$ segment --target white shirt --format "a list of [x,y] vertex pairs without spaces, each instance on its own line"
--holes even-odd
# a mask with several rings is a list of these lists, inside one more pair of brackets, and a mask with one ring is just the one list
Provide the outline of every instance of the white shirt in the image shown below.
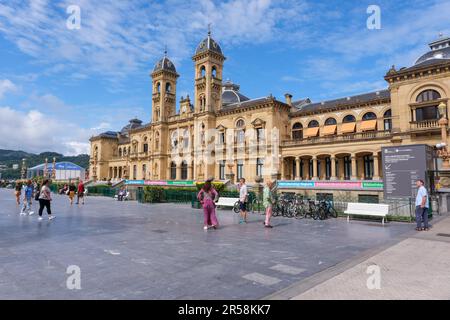
[[426,188],[423,186],[421,186],[418,190],[417,194],[416,199],[415,205],[417,206],[421,206],[423,197],[426,197],[425,208],[429,208],[428,194]]
[[240,201],[242,202],[246,202],[248,194],[247,189],[247,187],[244,183],[242,186],[241,184],[240,191]]

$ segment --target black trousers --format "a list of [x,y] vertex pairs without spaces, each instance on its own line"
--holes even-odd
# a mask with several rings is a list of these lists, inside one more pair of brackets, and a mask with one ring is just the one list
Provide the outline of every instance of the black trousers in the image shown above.
[[50,200],[40,199],[39,198],[39,203],[40,207],[39,208],[39,216],[42,216],[43,211],[44,207],[48,210],[47,211],[48,215],[51,215],[51,204]]

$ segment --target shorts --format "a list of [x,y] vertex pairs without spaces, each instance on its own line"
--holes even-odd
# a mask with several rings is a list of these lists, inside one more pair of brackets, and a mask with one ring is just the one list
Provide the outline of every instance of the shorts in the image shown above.
[[69,198],[72,199],[74,198],[75,194],[75,192],[74,191],[70,191],[69,194]]
[[245,202],[239,202],[239,205],[240,211],[247,211],[247,203]]

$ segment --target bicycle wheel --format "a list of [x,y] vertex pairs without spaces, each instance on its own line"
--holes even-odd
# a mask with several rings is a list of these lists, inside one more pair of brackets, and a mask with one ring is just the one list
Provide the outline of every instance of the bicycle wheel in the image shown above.
[[236,202],[234,205],[233,210],[235,213],[239,213],[240,211],[240,207],[239,202]]
[[331,207],[328,210],[328,215],[334,218],[337,218],[338,217],[338,213],[335,208]]

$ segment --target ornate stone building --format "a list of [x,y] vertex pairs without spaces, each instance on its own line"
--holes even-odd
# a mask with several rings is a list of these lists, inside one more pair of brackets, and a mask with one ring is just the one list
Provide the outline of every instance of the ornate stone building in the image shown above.
[[421,56],[413,66],[397,70],[394,66],[384,75],[389,87],[385,90],[316,103],[306,99],[295,101],[289,93],[282,102],[271,96],[251,100],[240,92],[239,86],[223,79],[224,55],[218,43],[209,35],[199,44],[193,57],[195,72],[194,86],[195,97],[181,97],[178,114],[176,106],[176,93],[178,74],[174,65],[166,55],[156,65],[152,73],[152,119],[148,124],[134,118],[119,132],[107,132],[91,138],[91,156],[90,177],[97,180],[202,180],[208,177],[224,180],[244,177],[251,182],[258,176],[268,179],[326,181],[381,181],[384,172],[380,163],[382,146],[425,144],[433,146],[441,142],[438,105],[444,102],[447,106],[450,95],[450,38],[441,38],[430,44],[430,51]]

